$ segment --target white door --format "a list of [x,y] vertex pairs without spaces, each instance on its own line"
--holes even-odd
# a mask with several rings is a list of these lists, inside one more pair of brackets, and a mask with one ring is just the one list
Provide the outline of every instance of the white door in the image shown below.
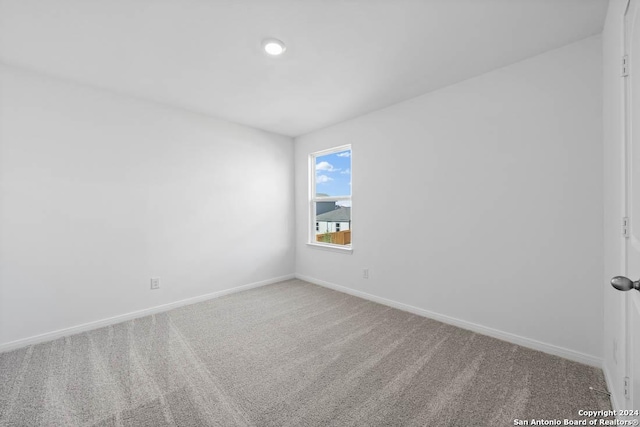
[[626,334],[627,346],[626,369],[629,380],[628,391],[629,395],[625,402],[626,409],[635,409],[640,410],[640,291],[635,288],[640,288],[640,230],[640,4],[640,0],[631,0],[625,16],[625,51],[628,63],[628,75],[625,80],[626,90],[626,148],[625,152],[626,162],[626,215],[628,219],[628,237],[626,241],[626,276],[636,283],[625,282],[624,287],[632,289],[625,292],[626,304]]

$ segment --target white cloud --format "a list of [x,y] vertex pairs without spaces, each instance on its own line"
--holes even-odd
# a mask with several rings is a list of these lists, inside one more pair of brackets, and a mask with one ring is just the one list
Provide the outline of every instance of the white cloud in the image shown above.
[[349,168],[340,172],[342,174],[349,174],[351,173]]
[[330,177],[325,175],[320,175],[316,177],[316,183],[320,183],[320,184],[329,182],[333,180],[334,179]]
[[329,162],[323,161],[317,164],[316,165],[316,171],[322,171],[333,172],[341,170],[333,167]]
[[349,151],[345,151],[347,152],[342,152],[337,154],[338,157],[349,157],[351,156],[351,152]]

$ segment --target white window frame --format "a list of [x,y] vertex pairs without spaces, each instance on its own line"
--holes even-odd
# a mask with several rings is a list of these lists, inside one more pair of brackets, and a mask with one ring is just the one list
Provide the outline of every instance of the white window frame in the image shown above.
[[318,248],[339,252],[352,253],[353,247],[353,242],[348,245],[339,245],[330,243],[316,242],[316,231],[315,226],[316,222],[316,203],[326,201],[351,201],[351,221],[349,229],[352,230],[353,216],[353,204],[352,200],[353,194],[353,188],[350,196],[340,196],[316,197],[316,158],[323,156],[348,150],[351,150],[351,165],[350,167],[351,179],[353,175],[353,150],[351,144],[331,148],[311,153],[308,158],[309,166],[309,205],[308,238],[307,245]]

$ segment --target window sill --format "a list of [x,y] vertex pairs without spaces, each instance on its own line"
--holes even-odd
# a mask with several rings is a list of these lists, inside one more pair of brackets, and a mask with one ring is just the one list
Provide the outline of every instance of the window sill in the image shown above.
[[325,250],[328,251],[335,252],[352,254],[353,250],[351,246],[342,246],[326,244],[316,243],[309,243],[309,241],[306,245],[315,249]]

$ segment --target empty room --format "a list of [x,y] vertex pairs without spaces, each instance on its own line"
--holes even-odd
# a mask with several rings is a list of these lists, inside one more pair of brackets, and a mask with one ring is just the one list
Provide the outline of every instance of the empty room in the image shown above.
[[638,425],[640,418],[640,130],[640,20],[639,0],[0,0],[0,426],[391,426]]

